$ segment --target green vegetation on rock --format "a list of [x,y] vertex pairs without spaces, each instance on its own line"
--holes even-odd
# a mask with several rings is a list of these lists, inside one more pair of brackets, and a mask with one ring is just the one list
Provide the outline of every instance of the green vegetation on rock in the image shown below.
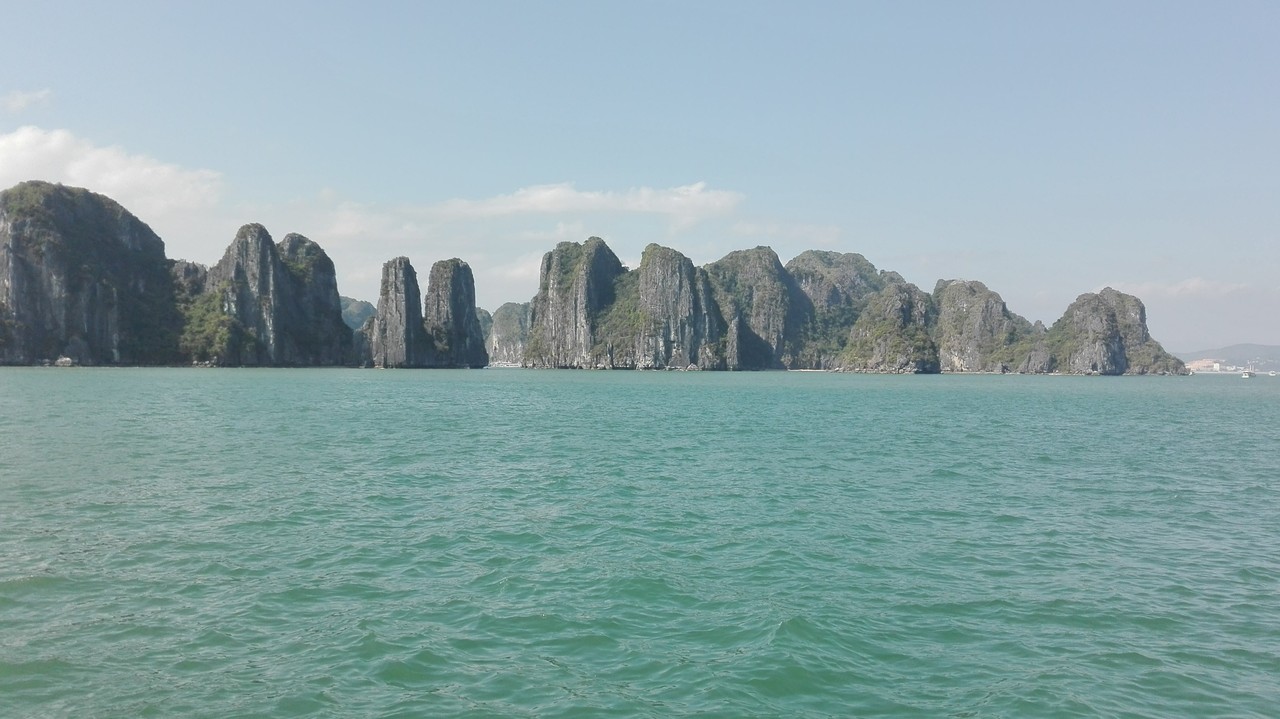
[[217,290],[187,299],[182,306],[184,325],[179,342],[179,347],[183,355],[190,361],[220,364],[235,356],[241,344],[254,341],[245,333],[241,324],[224,310],[223,299],[228,287],[222,285]]

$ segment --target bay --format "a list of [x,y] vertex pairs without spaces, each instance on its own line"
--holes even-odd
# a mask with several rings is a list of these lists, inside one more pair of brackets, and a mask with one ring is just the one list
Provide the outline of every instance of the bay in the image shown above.
[[897,376],[792,373],[106,369],[9,368],[0,373],[0,714],[13,717],[456,716],[699,716],[1266,717],[1280,704],[1280,379]]

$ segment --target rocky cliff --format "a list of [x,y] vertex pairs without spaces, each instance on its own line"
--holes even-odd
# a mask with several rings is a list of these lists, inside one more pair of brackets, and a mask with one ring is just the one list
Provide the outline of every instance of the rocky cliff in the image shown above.
[[[320,246],[303,236],[289,233],[277,246],[263,226],[255,223],[242,226],[219,262],[206,272],[202,282],[197,281],[199,271],[189,263],[175,263],[173,269],[178,288],[189,298],[184,307],[186,322],[180,347],[194,360],[234,366],[333,366],[351,363],[353,356],[352,332],[343,321],[334,265]],[[204,291],[192,297],[188,291],[200,283]]]
[[1013,372],[1019,364],[1014,348],[1032,335],[1032,323],[1010,312],[999,294],[989,289],[982,282],[959,280],[939,280],[932,295],[936,313],[933,337],[938,350],[941,372]]
[[829,369],[839,366],[839,357],[847,342],[853,325],[871,297],[885,286],[886,278],[860,254],[810,250],[802,253],[786,264],[785,269],[791,274],[800,290],[808,297],[814,308],[812,315],[802,329],[802,336],[794,368]]
[[162,364],[177,361],[177,336],[181,323],[162,240],[145,224],[109,198],[81,189],[41,182],[25,182],[0,193],[0,364],[30,364],[66,356],[82,364]]
[[343,309],[338,291],[335,266],[327,254],[318,244],[299,234],[290,233],[279,243],[277,250],[291,281],[289,328],[298,351],[297,365],[336,366],[351,363],[353,358],[353,333],[343,320]]
[[[539,293],[532,302],[523,365],[537,367],[555,367],[725,369],[725,324],[709,276],[679,252],[652,243],[645,249],[639,269],[627,271],[603,241],[592,237],[582,245],[562,243],[542,262]],[[518,336],[518,317],[507,315],[501,328],[495,315],[495,336],[508,343]],[[495,357],[503,355],[494,339]]]
[[431,350],[427,365],[434,367],[480,368],[488,365],[489,359],[475,305],[475,292],[473,274],[468,264],[455,258],[436,262],[431,269],[424,305],[423,318]]
[[481,335],[484,341],[487,353],[489,339],[491,334],[493,323],[493,318],[490,312],[482,308],[477,307],[475,310],[479,324]]
[[598,347],[596,333],[600,316],[614,301],[616,280],[626,272],[616,256],[600,238],[592,237],[582,244],[563,242],[543,257],[540,269],[539,291],[530,304],[530,325],[523,363],[530,367],[591,368],[609,366],[605,348]]
[[234,329],[226,345],[213,351],[212,355],[220,363],[226,365],[268,366],[279,363],[293,363],[298,351],[290,338],[280,331],[288,321],[285,296],[291,291],[291,284],[272,238],[261,224],[249,224],[241,227],[220,261],[209,270],[206,280],[206,291],[217,297],[223,312],[234,321]]
[[68,357],[79,363],[157,364],[194,361],[234,365],[306,366],[357,363],[391,367],[482,366],[488,359],[539,367],[755,369],[835,368],[874,372],[1001,372],[1109,374],[1185,373],[1185,367],[1149,336],[1142,301],[1111,289],[1080,296],[1050,329],[1012,314],[998,295],[979,282],[940,280],[931,297],[893,272],[879,271],[860,255],[810,251],[783,266],[769,247],[737,251],[700,269],[676,250],[650,244],[635,271],[628,271],[600,238],[561,244],[543,257],[538,294],[528,305],[506,305],[491,319],[474,307],[475,283],[467,264],[455,258],[434,264],[424,303],[412,265],[403,257],[386,263],[378,306],[353,337],[348,325],[361,304],[338,298],[334,265],[317,243],[293,233],[276,245],[262,225],[244,225],[215,267],[164,259],[164,244],[146,225],[105,196],[49,183],[26,182],[0,193],[0,364],[30,364]]
[[715,289],[716,300],[723,315],[727,329],[725,361],[728,369],[780,369],[798,366],[802,329],[813,316],[813,303],[783,266],[770,247],[757,247],[749,250],[736,251],[704,267]]
[[1139,299],[1108,287],[1099,292],[1080,295],[1048,332],[1045,341],[1050,349],[1052,370],[1065,373],[1114,375],[1125,374],[1186,374],[1182,361],[1164,351],[1160,344],[1151,338],[1147,327],[1145,306]]
[[873,295],[853,326],[845,349],[840,358],[840,368],[847,371],[893,373],[937,373],[940,368],[937,348],[930,336],[929,328],[934,319],[935,310],[932,298],[911,283],[893,282],[877,293]]
[[716,302],[708,273],[677,251],[651,243],[644,251],[639,268],[635,272],[634,307],[622,306],[619,321],[629,330],[621,340],[631,344],[631,365],[638,368],[676,368],[723,369],[727,366],[724,351],[725,321]]
[[373,316],[376,311],[376,306],[366,301],[340,296],[343,322],[353,331],[361,328],[366,320]]
[[385,368],[426,367],[429,359],[428,340],[423,323],[421,297],[416,271],[407,257],[397,257],[384,264],[376,312],[360,330],[362,336],[357,344],[368,355],[361,358],[376,367]]
[[496,309],[492,316],[492,325],[487,341],[487,348],[491,364],[520,365],[524,360],[529,329],[530,303],[505,303]]

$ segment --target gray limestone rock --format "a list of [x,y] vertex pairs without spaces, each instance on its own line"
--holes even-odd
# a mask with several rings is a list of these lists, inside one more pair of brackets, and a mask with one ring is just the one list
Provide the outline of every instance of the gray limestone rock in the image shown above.
[[353,332],[344,321],[342,305],[337,286],[336,270],[332,261],[320,246],[302,235],[290,233],[277,245],[278,253],[292,281],[290,303],[293,311],[289,313],[287,330],[293,335],[293,343],[298,349],[297,364],[319,366],[335,366],[352,363],[353,357]]
[[1048,332],[1047,342],[1052,351],[1054,372],[1110,375],[1129,374],[1186,374],[1185,364],[1166,352],[1151,338],[1147,327],[1145,307],[1140,299],[1108,287],[1097,293],[1087,293],[1079,296]]
[[242,331],[234,333],[227,347],[227,354],[220,357],[221,363],[230,365],[263,366],[294,363],[297,354],[296,347],[279,331],[287,321],[286,294],[291,290],[291,281],[279,257],[277,249],[270,235],[262,225],[254,223],[242,226],[219,262],[209,270],[206,281],[207,290],[219,298],[224,313],[233,319]]
[[351,330],[359,330],[367,320],[375,314],[376,306],[372,303],[343,296],[339,296],[343,320]]
[[786,268],[795,280],[797,285],[813,304],[814,313],[802,329],[802,337],[794,368],[829,369],[837,366],[853,325],[871,297],[887,284],[886,278],[860,254],[810,250],[802,253],[787,263]]
[[736,251],[704,267],[716,292],[716,299],[730,333],[725,347],[732,345],[735,351],[724,353],[728,369],[782,369],[797,365],[803,327],[810,321],[813,315],[813,303],[783,266],[770,247],[757,247],[753,249]]
[[716,302],[708,274],[679,252],[656,244],[646,246],[636,276],[635,319],[632,323],[636,331],[632,336],[634,364],[637,368],[721,369],[726,366],[722,341],[727,327]]
[[1015,358],[1021,353],[1021,358],[1018,362],[1015,371],[1024,374],[1044,374],[1052,371],[1053,361],[1047,343],[1048,330],[1041,321],[1036,321],[1033,326],[1028,339],[1014,348]]
[[378,368],[426,367],[429,362],[428,339],[423,324],[421,296],[416,273],[408,258],[399,256],[384,264],[377,310],[361,329],[362,338],[358,343],[367,354],[361,358]]
[[934,319],[935,311],[931,297],[910,283],[892,283],[872,297],[867,306],[854,324],[845,350],[841,357],[841,369],[848,371],[888,373],[935,373],[939,371],[938,352],[928,330]]
[[615,299],[615,281],[626,272],[616,256],[600,238],[592,237],[582,244],[563,242],[543,257],[540,272],[539,292],[531,302],[529,333],[522,364],[533,367],[585,368],[608,367],[607,359],[596,345],[597,319]]
[[66,356],[78,364],[163,364],[177,361],[177,335],[181,321],[162,241],[149,227],[111,199],[82,189],[36,181],[24,182],[0,193],[0,364],[31,364]]
[[480,323],[476,312],[474,280],[470,266],[459,258],[437,261],[431,269],[423,314],[426,332],[432,344],[432,351],[427,365],[435,367],[480,368],[486,366],[489,360]]
[[520,365],[524,360],[529,330],[530,314],[530,303],[505,303],[493,313],[493,323],[488,339],[487,348],[491,364],[510,365]]
[[1015,369],[1014,347],[1031,335],[1032,325],[1026,319],[1011,313],[1000,296],[980,282],[961,280],[939,280],[933,292],[933,301],[937,310],[934,328],[934,339],[938,349],[941,372],[1008,372]]
[[492,331],[493,321],[492,314],[486,309],[477,307],[475,310],[479,324],[482,337],[485,343],[487,353],[489,339]]

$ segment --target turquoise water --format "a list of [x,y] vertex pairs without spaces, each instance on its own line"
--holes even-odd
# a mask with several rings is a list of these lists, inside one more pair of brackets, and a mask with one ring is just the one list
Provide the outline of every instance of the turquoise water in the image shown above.
[[794,373],[100,369],[3,369],[0,378],[0,711],[4,717],[537,716],[1275,717],[1280,691],[1280,378],[891,377]]

